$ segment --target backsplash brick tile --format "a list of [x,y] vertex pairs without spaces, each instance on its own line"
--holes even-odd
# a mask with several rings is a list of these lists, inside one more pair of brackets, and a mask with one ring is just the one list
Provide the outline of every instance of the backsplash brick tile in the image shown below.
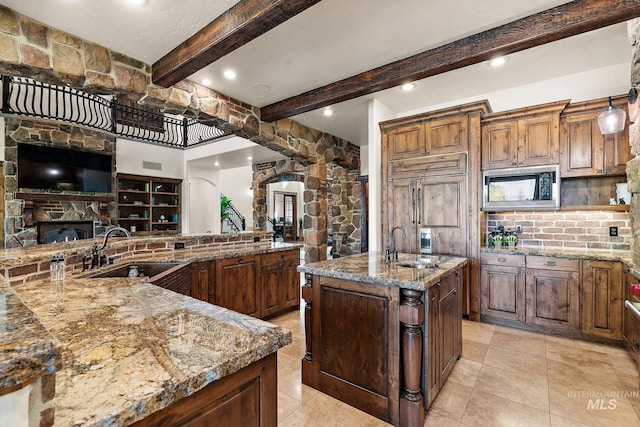
[[[522,213],[518,212],[487,213],[486,234],[496,230],[498,225],[503,225],[505,229],[515,230],[516,225],[521,225],[523,233],[518,234],[518,246],[524,246],[565,248],[585,248],[631,250],[632,240],[632,230],[630,222],[630,214],[626,212],[589,211],[543,212]],[[618,226],[618,237],[609,236],[609,226]]]

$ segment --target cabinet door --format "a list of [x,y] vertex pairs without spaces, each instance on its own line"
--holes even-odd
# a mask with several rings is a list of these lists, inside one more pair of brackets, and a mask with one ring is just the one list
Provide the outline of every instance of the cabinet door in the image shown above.
[[299,256],[298,259],[289,261],[285,264],[284,269],[285,285],[283,288],[283,304],[284,308],[296,307],[300,305],[300,273],[297,272],[297,267],[299,264]]
[[391,130],[387,135],[388,141],[388,148],[389,160],[397,160],[425,156],[425,137],[423,124],[417,124]]
[[393,227],[398,226],[402,227],[404,234],[399,229],[395,233],[395,247],[399,252],[410,253],[417,253],[417,238],[416,234],[417,218],[416,208],[417,192],[415,185],[415,180],[407,179],[392,180],[388,185],[388,189],[387,212],[388,218],[383,231],[383,240],[384,248],[390,247],[390,232]]
[[508,121],[506,122],[493,123],[482,126],[482,139],[481,143],[482,167],[483,170],[505,168],[516,166],[517,161],[518,133],[518,125],[516,121]]
[[193,263],[192,276],[191,296],[200,300],[215,304],[214,285],[213,287],[214,275],[214,261],[205,261],[201,262]]
[[427,365],[426,389],[427,393],[426,399],[427,407],[432,403],[439,390],[440,382],[440,367],[439,344],[439,316],[438,314],[440,302],[440,295],[438,286],[435,285],[430,287],[427,294],[428,300],[428,315],[426,355]]
[[579,272],[573,272],[539,269],[526,269],[526,323],[558,329],[579,330]]
[[465,115],[456,117],[430,121],[425,124],[426,144],[426,155],[436,155],[467,151],[468,149],[468,117]]
[[550,114],[531,118],[518,120],[518,131],[517,166],[531,166],[557,164],[559,163],[559,114]]
[[632,159],[631,150],[629,143],[629,136],[628,121],[624,130],[616,134],[604,135],[604,164],[603,166],[605,175],[622,175],[626,174],[626,163]]
[[622,339],[623,285],[623,268],[620,262],[584,260],[582,269],[583,281],[583,295],[582,332],[594,336],[616,339]]
[[[449,254],[461,256],[466,256],[468,239],[467,234],[467,205],[466,176],[446,176],[442,177],[423,178],[419,182],[417,193],[419,206],[417,218],[418,227],[432,228],[432,245],[433,253]],[[418,243],[416,239],[416,248]]]
[[217,305],[245,314],[256,317],[260,317],[260,294],[258,289],[259,265],[259,258],[256,256],[247,256],[241,257],[224,259],[216,262],[215,295],[215,301]]
[[504,319],[525,322],[525,269],[521,267],[482,264],[481,267],[481,314]]
[[561,118],[561,177],[591,176],[601,174],[603,162],[603,137],[599,130],[597,123],[597,117],[593,112]]
[[282,287],[287,285],[284,283],[286,280],[286,271],[283,271],[284,263],[275,263],[277,264],[261,265],[261,294],[262,303],[261,316],[264,317],[270,316],[279,312],[282,310]]
[[[458,324],[460,322],[459,299],[456,276],[455,274],[445,277],[441,286],[441,292],[438,315],[439,321],[439,357],[440,383],[443,384],[454,366],[459,355],[458,348],[459,335]],[[446,288],[448,290],[444,295],[443,292]]]

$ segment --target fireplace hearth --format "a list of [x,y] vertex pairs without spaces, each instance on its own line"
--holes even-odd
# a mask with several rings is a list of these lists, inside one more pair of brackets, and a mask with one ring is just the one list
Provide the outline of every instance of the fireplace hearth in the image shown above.
[[94,221],[52,221],[48,222],[37,222],[37,240],[38,244],[42,244],[77,240],[93,238],[95,228]]

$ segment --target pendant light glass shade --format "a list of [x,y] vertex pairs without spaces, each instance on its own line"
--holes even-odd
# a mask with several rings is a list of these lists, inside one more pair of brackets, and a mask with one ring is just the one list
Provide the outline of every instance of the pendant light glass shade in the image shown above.
[[598,122],[602,135],[617,133],[623,131],[625,127],[626,117],[626,112],[619,108],[612,106],[612,100],[609,96],[609,105],[607,109],[598,116]]

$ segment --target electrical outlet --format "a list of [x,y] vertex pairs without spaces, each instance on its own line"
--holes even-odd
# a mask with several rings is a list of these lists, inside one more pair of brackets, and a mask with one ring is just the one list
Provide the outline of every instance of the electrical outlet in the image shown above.
[[612,237],[618,236],[618,227],[616,226],[610,226],[609,229],[609,236]]
[[522,232],[522,226],[518,224],[517,226],[516,224],[515,230],[516,234],[521,234]]
[[185,247],[185,243],[183,242],[175,242],[174,245],[174,249],[177,250],[184,249]]

